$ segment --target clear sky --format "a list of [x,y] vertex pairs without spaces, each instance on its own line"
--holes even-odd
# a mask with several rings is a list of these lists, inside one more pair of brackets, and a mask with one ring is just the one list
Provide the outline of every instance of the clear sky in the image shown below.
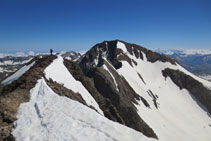
[[133,43],[139,44],[145,47],[153,49],[156,48],[211,48],[211,0],[0,0],[0,52],[30,51],[31,50],[39,52],[46,51],[52,48],[56,51],[63,51],[61,50],[74,51],[87,50],[97,43],[107,40],[111,40],[118,39]]

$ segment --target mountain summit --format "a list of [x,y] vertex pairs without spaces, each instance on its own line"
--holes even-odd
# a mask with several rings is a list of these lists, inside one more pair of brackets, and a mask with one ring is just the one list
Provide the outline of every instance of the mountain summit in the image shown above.
[[18,74],[15,73],[2,82],[3,86],[1,90],[0,101],[0,125],[1,139],[16,140],[115,140],[113,141],[122,140],[162,140],[160,141],[177,140],[185,141],[187,140],[196,141],[200,140],[207,141],[211,140],[211,120],[210,116],[211,110],[211,82],[205,80],[197,77],[183,68],[175,60],[147,49],[138,45],[118,40],[112,41],[105,41],[96,45],[83,55],[76,59],[74,56],[74,61],[65,55],[60,54],[56,56],[41,55],[37,56],[24,66],[26,69],[21,68]]

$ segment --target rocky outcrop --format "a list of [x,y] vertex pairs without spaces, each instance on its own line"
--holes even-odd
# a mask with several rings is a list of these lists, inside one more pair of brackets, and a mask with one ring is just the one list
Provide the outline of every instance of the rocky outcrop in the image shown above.
[[203,110],[205,108],[200,104],[203,104],[207,109],[210,114],[211,112],[211,90],[208,88],[207,88],[201,83],[190,76],[178,70],[173,70],[168,68],[162,71],[164,77],[170,77],[175,84],[181,89],[187,89],[190,93],[190,95],[194,97],[192,98],[197,102],[199,101],[198,105],[200,105]]

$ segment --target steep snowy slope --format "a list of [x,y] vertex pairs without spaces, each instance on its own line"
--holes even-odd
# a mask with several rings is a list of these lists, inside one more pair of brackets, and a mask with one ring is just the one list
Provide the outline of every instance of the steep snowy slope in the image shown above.
[[[143,60],[137,58],[129,53],[123,43],[118,42],[116,47],[122,49],[124,54],[125,54],[138,63],[135,65],[134,63],[132,67],[127,61],[122,61],[122,67],[116,71],[120,74],[125,77],[128,82],[135,91],[142,96],[148,101],[151,106],[150,108],[144,107],[141,102],[137,106],[138,112],[144,120],[155,132],[158,136],[160,140],[199,140],[211,140],[211,127],[208,125],[211,124],[211,118],[207,114],[208,111],[205,111],[198,105],[194,96],[185,89],[181,89],[176,85],[172,81],[169,77],[165,78],[162,74],[162,70],[168,68],[181,71],[192,77],[202,83],[205,87],[211,88],[211,83],[202,79],[196,77],[185,70],[180,66],[178,64],[174,65],[168,62],[157,61],[153,63],[147,61],[146,55],[142,52],[143,56]],[[156,105],[154,103],[153,99],[153,95],[157,96]],[[138,74],[141,75],[145,83],[139,78]]]
[[50,89],[42,78],[31,91],[31,97],[29,102],[21,104],[17,114],[18,119],[15,123],[16,126],[14,131],[12,133],[17,141],[29,140],[33,141],[38,140],[42,141],[47,140],[56,141],[61,140],[61,141],[65,140],[96,141],[138,141],[136,140],[145,141],[152,141],[156,139],[147,138],[139,132],[133,130],[115,122],[112,122],[93,110],[81,104],[66,97],[59,96]]
[[[104,42],[96,45],[80,60],[80,66],[87,75],[92,77],[97,80],[99,76],[99,72],[104,73],[103,69],[109,73],[112,79],[105,78],[105,84],[108,83],[115,89],[115,93],[119,95],[120,99],[129,100],[121,93],[126,89],[132,88],[140,97],[140,99],[136,99],[136,102],[132,102],[140,117],[154,132],[160,140],[165,141],[171,140],[194,141],[202,140],[207,141],[211,140],[211,120],[210,116],[211,108],[211,83],[195,76],[180,66],[176,61],[148,50],[136,45],[117,40],[117,41]],[[122,85],[119,78],[125,79],[130,87]],[[138,130],[140,129],[133,126],[132,128]],[[133,90],[126,94],[133,93]],[[106,96],[111,97],[108,93]],[[140,131],[142,132],[146,129],[145,129]],[[131,123],[127,125],[130,126]],[[102,94],[104,94],[102,90]]]

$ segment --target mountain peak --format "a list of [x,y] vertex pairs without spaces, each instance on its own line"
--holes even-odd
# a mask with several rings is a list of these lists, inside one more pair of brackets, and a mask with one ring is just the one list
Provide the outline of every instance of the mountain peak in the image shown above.
[[134,57],[137,59],[145,59],[148,61],[153,63],[157,61],[166,62],[170,62],[171,64],[175,64],[177,63],[176,60],[170,58],[164,55],[154,52],[139,45],[133,44],[120,40],[113,40],[109,41],[104,41],[95,45],[85,54],[83,58],[80,59],[80,62],[86,62],[87,67],[91,69],[91,68],[102,65],[103,60],[107,59],[116,69],[120,68],[122,66],[121,62],[123,61],[127,61],[131,66],[138,64],[134,61]]

